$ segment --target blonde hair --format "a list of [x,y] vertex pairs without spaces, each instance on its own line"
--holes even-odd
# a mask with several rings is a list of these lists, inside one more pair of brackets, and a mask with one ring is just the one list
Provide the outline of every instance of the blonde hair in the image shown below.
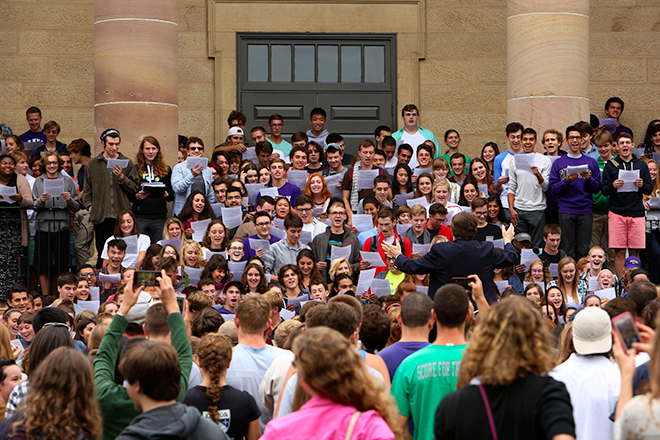
[[90,351],[98,349],[103,338],[103,337],[107,331],[109,324],[105,323],[98,323],[92,331],[91,335],[90,335],[88,343]]
[[300,382],[304,381],[310,388],[321,396],[340,404],[354,407],[360,411],[374,410],[381,416],[398,438],[401,434],[397,414],[397,407],[391,395],[370,375],[362,358],[350,341],[335,330],[327,327],[315,327],[308,330],[294,340],[293,351],[296,357],[296,366]]
[[568,322],[570,323],[566,324],[559,337],[558,350],[556,356],[556,364],[558,365],[566,361],[572,353],[576,353],[575,352],[572,335],[572,330],[573,322]]
[[202,248],[200,244],[192,240],[186,240],[182,245],[180,249],[179,256],[179,262],[178,262],[181,267],[185,267],[185,251],[187,247],[192,247],[195,251],[198,257],[196,262],[193,268],[203,268],[205,267],[203,263],[204,258],[204,254]]
[[548,373],[554,365],[551,355],[552,351],[548,329],[542,317],[529,301],[516,295],[505,299],[493,306],[486,316],[482,317],[471,338],[462,360],[457,384],[457,388],[461,388],[469,384],[473,378],[481,376],[481,382],[486,385],[499,386],[507,386],[517,379],[532,374],[542,375]]
[[181,232],[181,236],[179,237],[182,243],[182,245],[185,240],[185,236],[183,224],[179,219],[175,217],[170,217],[166,222],[163,229],[163,233],[162,236],[164,240],[168,240],[172,238],[169,234],[168,227],[173,223],[175,223],[179,225]]
[[15,359],[13,353],[11,341],[11,334],[7,328],[4,324],[0,324],[0,358],[7,359]]
[[349,270],[348,275],[351,276],[353,275],[353,271],[351,266],[347,259],[345,258],[339,258],[332,261],[329,271],[330,279],[334,281],[335,275],[340,265],[344,262],[348,265]]
[[274,342],[276,347],[283,348],[290,335],[294,330],[303,325],[300,321],[292,320],[286,320],[276,327],[274,338]]
[[434,236],[431,241],[431,246],[437,243],[445,242],[449,242],[449,240],[446,236],[438,234],[439,235]]

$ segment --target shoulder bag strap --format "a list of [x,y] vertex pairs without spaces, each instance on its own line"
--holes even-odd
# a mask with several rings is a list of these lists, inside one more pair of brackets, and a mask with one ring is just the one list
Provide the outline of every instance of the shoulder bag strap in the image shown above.
[[352,437],[355,425],[361,413],[360,411],[356,410],[353,414],[350,420],[346,433],[344,440],[350,440]]
[[498,440],[498,438],[496,430],[493,416],[487,395],[483,386],[480,382],[477,386],[478,386],[480,392],[483,400],[487,415],[492,437],[493,440]]

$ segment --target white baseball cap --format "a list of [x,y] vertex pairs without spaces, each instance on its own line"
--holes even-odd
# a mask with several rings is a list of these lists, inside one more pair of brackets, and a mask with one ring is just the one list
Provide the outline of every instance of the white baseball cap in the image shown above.
[[576,314],[573,321],[573,341],[575,349],[578,354],[585,355],[602,353],[606,353],[610,351],[612,346],[612,327],[610,318],[608,313],[602,309],[597,307],[587,307]]
[[242,129],[239,127],[235,126],[230,128],[228,133],[228,137],[236,135],[244,135],[244,133]]

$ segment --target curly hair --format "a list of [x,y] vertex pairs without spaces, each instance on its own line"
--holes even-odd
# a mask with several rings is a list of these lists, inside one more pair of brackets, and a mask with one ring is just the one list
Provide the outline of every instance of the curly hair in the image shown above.
[[531,272],[532,267],[536,265],[540,265],[543,267],[544,277],[544,282],[546,285],[552,281],[554,281],[550,271],[549,266],[545,266],[541,259],[535,259],[531,264],[525,276],[524,281],[528,282],[532,282],[533,280]]
[[26,398],[26,409],[13,426],[24,425],[26,438],[40,438],[77,439],[82,432],[87,432],[96,438],[100,438],[102,429],[101,416],[96,395],[91,362],[79,351],[73,348],[60,347],[51,352],[42,363],[48,367],[37,368],[35,373],[30,376],[30,392]]
[[462,360],[457,385],[459,389],[469,384],[474,377],[481,376],[481,382],[486,385],[499,386],[507,386],[517,379],[532,374],[544,375],[554,367],[549,331],[541,316],[526,299],[516,295],[497,303],[486,316],[482,318],[476,327]]
[[221,396],[221,389],[219,385],[219,380],[223,373],[225,373],[231,363],[233,346],[229,338],[225,336],[215,333],[209,333],[202,337],[197,349],[197,355],[199,359],[200,367],[210,375],[210,382],[206,391],[206,395],[212,403],[208,408],[209,415],[215,423],[219,423],[220,419],[217,406]]
[[304,333],[296,338],[293,343],[293,351],[296,357],[296,367],[300,380],[305,382],[310,388],[321,396],[340,404],[353,406],[360,411],[374,410],[381,416],[398,438],[401,434],[399,424],[397,420],[397,408],[392,397],[368,372],[366,366],[358,352],[348,339],[335,330],[327,327],[321,326],[307,329]]

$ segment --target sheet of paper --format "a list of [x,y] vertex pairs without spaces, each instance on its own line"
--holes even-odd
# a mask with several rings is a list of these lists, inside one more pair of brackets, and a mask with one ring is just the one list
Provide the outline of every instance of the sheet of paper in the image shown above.
[[538,257],[534,252],[532,249],[522,249],[521,252],[521,264],[523,264],[526,266],[526,270],[530,268],[531,264],[534,260],[538,259]]
[[509,168],[508,166],[504,168],[502,168],[502,172],[501,175],[505,177],[509,177]]
[[335,174],[330,176],[324,177],[329,190],[333,197],[342,197],[342,189],[337,187],[337,184],[341,184],[343,176],[340,174]]
[[322,214],[325,212],[323,208],[324,207],[318,207],[313,209],[312,216],[313,218],[317,218]]
[[632,150],[632,154],[639,159],[643,157],[645,154],[644,155],[645,149],[643,148],[633,148]]
[[121,168],[124,169],[128,166],[129,160],[130,159],[107,159],[107,168],[109,169],[113,169],[115,165],[117,165]]
[[495,284],[500,294],[508,287],[509,287],[509,283],[508,280],[503,280],[505,281],[494,281]]
[[379,297],[389,296],[392,295],[391,287],[389,280],[385,279],[377,279],[373,278],[371,285],[371,293],[376,295]]
[[656,163],[660,163],[660,153],[658,153],[654,152],[653,155],[653,159]]
[[558,276],[558,263],[551,263],[550,265],[549,263],[549,268],[551,275],[553,278],[557,278]]
[[175,237],[177,238],[165,240],[161,240],[161,246],[171,245],[173,246],[178,250],[180,250],[181,246],[181,240],[179,237]]
[[397,234],[401,236],[404,233],[409,229],[410,229],[412,225],[410,224],[397,224],[396,226]]
[[0,183],[0,196],[2,196],[0,200],[4,202],[12,204],[16,202],[8,198],[11,196],[16,195],[16,187],[1,185]]
[[579,175],[589,170],[588,165],[584,164],[585,165],[572,166],[568,166],[566,172],[566,176],[573,174],[577,174]]
[[126,242],[127,246],[126,253],[128,255],[134,255],[138,254],[138,236],[136,235],[132,235],[125,237],[121,237],[122,240]]
[[549,156],[544,156],[547,157],[551,162],[552,163],[553,163],[561,157],[561,156],[557,155],[559,156],[551,156],[547,155]]
[[425,207],[428,207],[428,202],[425,196],[421,197],[407,200],[406,202],[407,206],[411,207],[411,208],[416,205],[421,205]]
[[373,229],[373,217],[368,214],[354,214],[352,220],[353,226],[357,229],[358,233],[364,232]]
[[424,293],[422,294],[428,295],[429,293],[429,287],[427,286],[416,286],[417,292]]
[[516,171],[521,171],[532,172],[531,167],[534,166],[535,160],[535,154],[521,154],[515,155],[515,163]]
[[495,248],[500,249],[504,249],[504,239],[494,239],[496,240],[492,240],[492,243]]
[[274,227],[282,231],[284,231],[284,219],[277,218],[273,218],[272,222]]
[[312,242],[312,232],[307,230],[302,230],[299,242],[308,245]]
[[243,160],[248,160],[254,163],[254,164],[258,164],[259,163],[258,158],[256,152],[256,147],[249,147],[242,155]]
[[263,189],[260,191],[261,196],[269,196],[275,199],[279,196],[278,188],[272,187],[268,187]]
[[596,291],[600,290],[600,286],[598,283],[598,277],[589,277],[589,283],[588,290],[591,290]]
[[624,181],[622,188],[618,188],[618,192],[638,192],[639,188],[633,182],[640,177],[640,170],[619,170],[618,178]]
[[228,266],[229,270],[232,274],[232,281],[240,281],[247,263],[247,261],[243,261],[239,262],[228,261]]
[[194,268],[186,266],[184,270],[187,275],[188,275],[189,279],[190,285],[196,285],[200,280],[201,275],[203,270],[205,269],[201,268]]
[[338,259],[343,258],[349,259],[351,254],[352,248],[351,246],[347,246],[343,247],[339,246],[331,246],[331,264],[334,260]]
[[611,287],[613,288],[602,289],[604,290],[598,290],[593,293],[602,299],[607,298],[608,300],[612,300],[616,297],[616,293],[615,288]]
[[[206,233],[208,226],[212,221],[211,219],[208,219],[190,223],[190,226],[193,231],[193,235],[192,238],[193,240],[201,243]],[[225,225],[226,227],[226,222]]]
[[224,203],[218,202],[216,203],[211,203],[210,205],[214,213],[214,214],[217,218],[221,218],[222,216],[222,208],[224,208]]
[[356,289],[355,296],[358,297],[362,295],[366,291],[370,288],[375,276],[376,269],[361,270]]
[[262,190],[265,189],[265,184],[261,183],[258,183],[254,184],[246,184],[246,188],[248,192],[249,198],[250,203],[254,205],[255,204],[256,204],[257,197],[260,191],[264,191]]
[[370,262],[371,267],[380,267],[387,266],[378,252],[376,252],[360,251],[361,256],[363,260]]
[[272,228],[271,229],[271,235],[279,239],[283,239],[286,237],[286,233],[284,230],[274,227]]
[[110,282],[115,283],[119,283],[121,280],[121,274],[107,274],[99,273],[98,278],[101,283]]
[[395,201],[398,206],[404,206],[406,203],[406,201],[412,199],[414,195],[414,192],[408,192],[410,193],[398,194],[394,196]]
[[205,250],[204,258],[208,261],[209,260],[215,255],[219,255],[226,259],[226,252],[213,252],[207,249],[208,250]]
[[77,304],[80,307],[84,310],[86,310],[90,311],[94,313],[97,313],[100,306],[100,301],[98,300],[93,300],[89,301],[78,301]]
[[296,186],[301,189],[304,189],[307,181],[308,175],[307,171],[303,170],[289,170],[286,175],[287,182],[292,184]]
[[100,288],[95,286],[93,286],[89,288],[90,292],[90,300],[93,301],[99,301],[100,299]]
[[223,319],[224,317],[225,322],[229,321],[233,321],[235,316],[235,314],[222,314]]
[[426,255],[428,252],[430,248],[430,244],[413,244],[412,247],[412,252],[413,254],[417,254]]
[[617,124],[617,119],[615,118],[599,118],[599,124],[612,134],[614,134],[616,130]]
[[294,311],[290,311],[286,309],[282,309],[280,312],[280,317],[284,320],[288,320],[293,318],[294,316],[295,318],[295,313]]
[[186,160],[186,166],[188,169],[192,169],[197,165],[199,165],[205,168],[208,166],[208,158],[204,157],[188,157]]
[[301,303],[301,302],[308,301],[310,300],[310,296],[308,294],[304,294],[304,295],[294,298],[290,298],[286,297],[288,305],[293,304],[297,305]]
[[417,176],[419,176],[424,173],[427,173],[432,174],[432,167],[427,167],[429,168],[416,168],[413,170],[413,174]]
[[480,193],[480,197],[488,197],[489,192],[488,191],[488,185],[486,184],[481,184],[483,185],[478,185],[478,192]]
[[254,250],[262,249],[267,252],[270,248],[270,244],[269,240],[261,239],[249,238],[249,244],[251,249]]
[[358,190],[369,189],[373,189],[374,185],[374,180],[379,174],[379,170],[375,169],[376,170],[360,170],[358,177]]
[[242,208],[238,207],[226,208],[226,207],[221,209],[222,215],[222,219],[223,223],[227,229],[232,229],[239,226],[242,222]]
[[652,210],[660,210],[660,197],[651,197],[649,200],[649,208]]
[[44,192],[52,197],[60,197],[64,191],[64,179],[46,179],[43,181],[44,185]]

